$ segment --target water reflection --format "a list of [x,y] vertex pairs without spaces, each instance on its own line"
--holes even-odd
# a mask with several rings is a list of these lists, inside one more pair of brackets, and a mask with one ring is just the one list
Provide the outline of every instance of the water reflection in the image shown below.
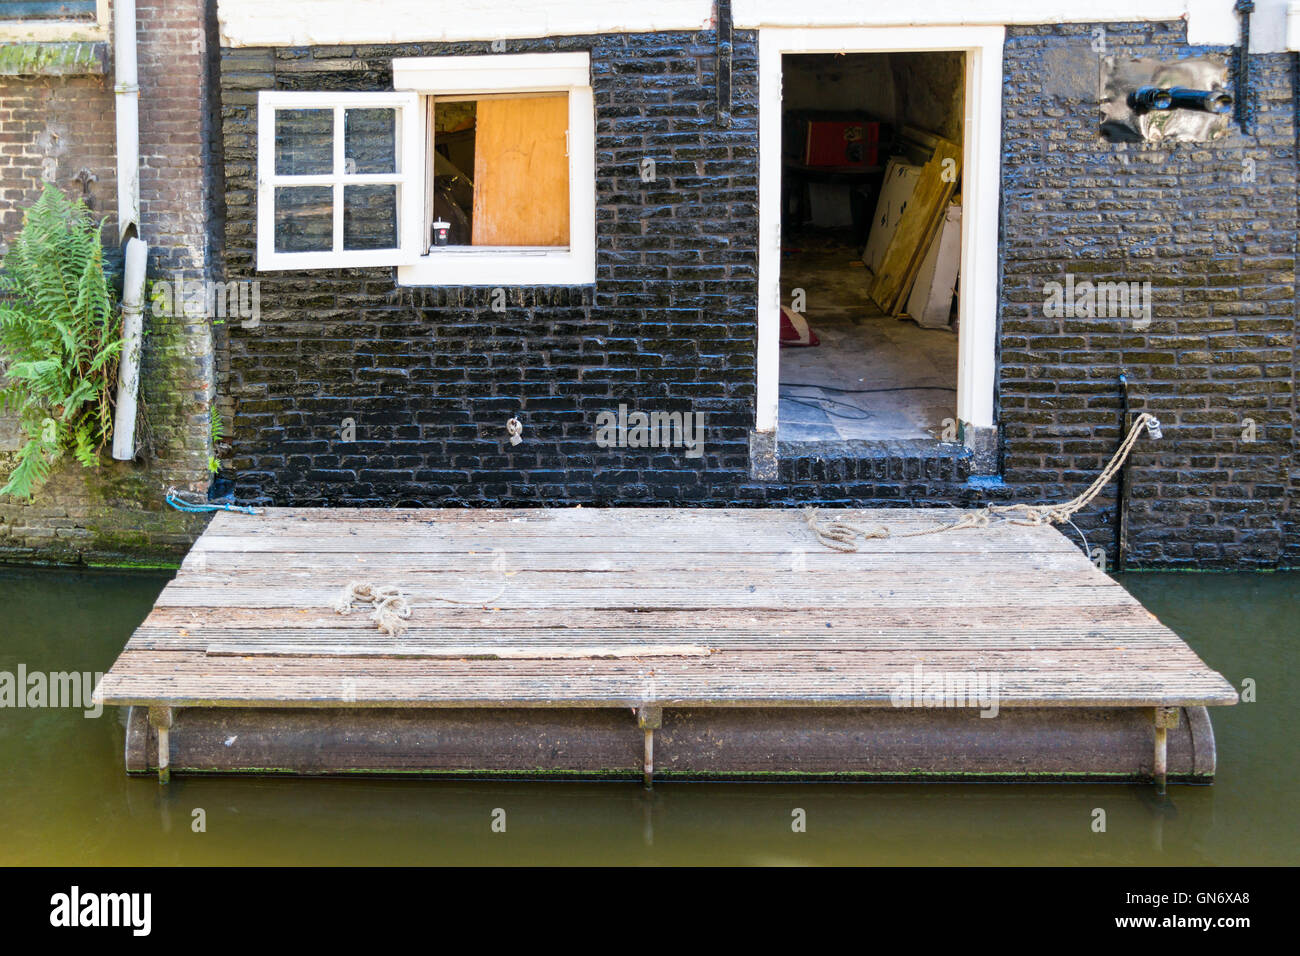
[[[1300,862],[1300,839],[1292,810],[1297,762],[1291,687],[1300,630],[1300,575],[1164,575],[1126,576],[1122,582],[1237,686],[1248,676],[1257,680],[1261,702],[1214,710],[1220,778],[1213,787],[1173,785],[1163,799],[1147,784],[754,784],[659,783],[651,793],[634,783],[360,778],[325,780],[265,777],[176,777],[168,788],[122,772],[124,733],[120,712],[89,721],[73,710],[9,711],[0,715],[0,819],[7,833],[25,835],[0,847],[0,864],[324,864],[689,863],[729,864],[1203,864]],[[10,611],[0,646],[0,668],[106,670],[134,626],[143,618],[166,577],[0,570],[0,590]],[[793,809],[805,810],[806,832],[792,830]],[[1105,831],[1095,831],[1096,810],[1105,811]],[[195,811],[203,811],[205,832],[195,832]],[[503,832],[492,829],[497,810],[503,811]]]

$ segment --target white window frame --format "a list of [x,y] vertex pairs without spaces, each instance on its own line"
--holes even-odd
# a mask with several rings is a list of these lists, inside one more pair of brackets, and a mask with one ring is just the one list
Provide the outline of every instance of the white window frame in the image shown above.
[[1000,26],[845,27],[764,28],[759,31],[759,91],[760,215],[756,431],[775,432],[778,424],[780,358],[779,354],[781,210],[782,55],[787,53],[936,51],[958,50],[966,52],[964,137],[962,178],[961,291],[959,298],[957,417],[964,425],[985,428],[994,425],[998,276],[998,229],[1000,194],[1002,55],[1006,28]]
[[[590,77],[590,55],[585,52],[400,58],[393,59],[393,88],[419,95],[427,106],[428,97],[541,93],[568,93],[568,132],[570,232],[568,247],[428,246],[427,236],[421,244],[423,255],[396,270],[400,285],[514,286],[559,285],[582,285],[595,283],[595,109]],[[419,143],[427,144],[427,109],[420,109]],[[410,208],[423,218],[426,200],[424,195]],[[429,190],[428,176],[422,178],[418,190]]]
[[[419,256],[424,172],[419,98],[412,93],[261,91],[258,96],[258,162],[257,267],[259,271],[386,266],[399,266]],[[274,191],[279,186],[333,186],[333,248],[328,251],[277,252],[274,245]],[[332,173],[312,175],[282,175],[275,172],[275,112],[294,109],[334,109]],[[343,190],[346,185],[392,184],[397,187],[396,207],[398,220],[395,226],[398,244],[394,249],[343,250]],[[344,111],[350,108],[391,108],[396,110],[396,173],[348,173],[344,171]]]
[[24,19],[0,20],[0,42],[104,41],[109,38],[110,9],[108,0],[97,0],[95,20]]

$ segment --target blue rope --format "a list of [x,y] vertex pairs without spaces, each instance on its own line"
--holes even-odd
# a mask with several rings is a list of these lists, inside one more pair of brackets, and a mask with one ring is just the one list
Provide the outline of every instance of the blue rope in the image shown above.
[[176,488],[170,488],[166,495],[166,502],[176,510],[187,513],[205,513],[219,511],[225,511],[236,512],[251,515],[258,515],[260,511],[250,506],[243,506],[230,503],[195,502],[186,500]]

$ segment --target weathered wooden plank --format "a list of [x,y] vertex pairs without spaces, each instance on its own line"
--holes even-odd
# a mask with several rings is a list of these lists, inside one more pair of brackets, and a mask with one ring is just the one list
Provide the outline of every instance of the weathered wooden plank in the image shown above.
[[[439,611],[435,625],[443,629],[494,627],[522,630],[541,627],[580,628],[600,627],[642,629],[716,629],[766,627],[776,632],[852,628],[885,632],[891,628],[914,629],[939,635],[972,633],[992,627],[1010,637],[1039,628],[1069,628],[1085,639],[1092,631],[1125,626],[1157,625],[1174,642],[1178,638],[1138,604],[1128,602],[1090,607],[1052,606],[987,607],[966,609],[955,615],[950,608],[843,609],[832,615],[780,609],[717,608],[705,617],[692,610],[666,609],[491,609],[450,606]],[[208,624],[246,628],[314,627],[327,629],[363,626],[359,615],[341,617],[325,606],[251,609],[246,607],[155,607],[142,627],[181,627]]]
[[[395,534],[519,534],[534,533],[638,537],[662,533],[683,534],[727,533],[746,537],[793,530],[815,539],[807,524],[807,513],[791,509],[749,513],[741,511],[696,511],[644,513],[592,509],[538,510],[512,517],[494,516],[476,521],[463,517],[484,512],[454,512],[452,517],[432,512],[390,519],[346,520],[245,516],[209,526],[216,535],[255,533],[296,533],[349,535],[382,529]],[[849,522],[863,527],[892,529],[899,532],[934,531],[969,514],[969,509],[889,510],[854,511],[825,510],[817,513],[817,519]],[[1021,530],[1038,531],[1042,528],[1007,518],[994,518],[986,527],[955,531],[980,531],[988,535]]]
[[715,652],[710,648],[695,644],[664,644],[639,642],[631,645],[558,643],[523,644],[511,642],[492,644],[476,643],[472,644],[410,643],[403,636],[379,645],[344,643],[333,641],[300,644],[262,643],[210,643],[204,652],[209,656],[268,657],[353,657],[459,659],[542,660],[573,660],[622,658],[703,657]]
[[[824,655],[810,652],[721,653],[692,659],[658,658],[651,664],[634,659],[565,661],[442,660],[284,657],[210,657],[200,652],[172,653],[159,660],[152,652],[125,651],[119,667],[104,677],[101,688],[106,703],[119,704],[164,700],[171,706],[230,706],[631,706],[649,700],[677,706],[892,706],[899,682],[917,664],[942,672],[944,664],[887,655],[841,654],[833,665]],[[1205,705],[1234,702],[1235,694],[1217,675],[1202,666],[1140,671],[1125,666],[1093,673],[1067,662],[999,674],[999,706],[1164,706],[1191,699]]]
[[[522,521],[537,523],[574,522],[606,526],[614,530],[647,522],[700,526],[709,522],[733,522],[742,526],[759,527],[769,524],[804,523],[804,508],[697,508],[641,507],[591,508],[576,506],[561,508],[534,507],[520,508],[359,508],[267,507],[252,516],[237,512],[217,512],[209,527],[219,532],[228,527],[240,528],[277,522],[337,526],[350,523],[360,525],[414,523],[461,524],[479,528]],[[947,507],[827,508],[817,510],[819,517],[879,523],[900,522],[923,523],[950,519],[971,509]]]
[[1075,654],[1121,652],[1157,661],[1189,653],[1157,632],[1123,632],[1085,644],[1068,634],[1043,632],[1012,641],[992,634],[941,638],[921,633],[906,634],[854,635],[830,640],[821,635],[774,635],[763,632],[647,632],[571,631],[537,632],[408,630],[396,639],[383,634],[366,622],[358,627],[325,632],[310,629],[265,631],[211,628],[143,631],[133,636],[126,647],[135,650],[151,649],[159,652],[221,649],[221,653],[245,653],[253,656],[266,647],[275,647],[278,655],[294,648],[310,649],[312,653],[326,653],[330,647],[360,649],[380,656],[398,647],[446,655],[446,648],[495,646],[529,648],[555,646],[641,647],[663,642],[663,646],[705,646],[717,650],[810,650],[833,653],[841,650],[903,652],[959,650],[970,655],[1048,651]]
[[[230,594],[229,603],[237,603],[244,591],[303,586],[341,590],[351,581],[372,580],[408,589],[419,588],[435,591],[441,588],[476,587],[488,594],[501,590],[560,590],[618,587],[653,587],[663,590],[704,591],[745,590],[753,587],[798,589],[839,588],[847,581],[866,592],[905,593],[907,576],[888,569],[864,570],[847,577],[842,571],[827,569],[818,571],[752,568],[738,576],[737,569],[647,570],[537,571],[504,561],[494,568],[491,561],[459,569],[427,570],[420,566],[404,570],[392,569],[377,575],[369,569],[326,569],[192,570],[173,583],[176,588],[222,588]],[[1091,568],[1047,571],[1022,569],[1011,583],[1003,570],[955,572],[945,567],[932,571],[924,579],[924,587],[945,590],[1023,592],[1041,587],[1086,589],[1101,587],[1114,594],[1113,584],[1103,575]]]
[[[617,552],[628,539],[654,552],[643,539],[672,537],[675,547],[698,543],[698,551],[747,553],[796,548],[823,551],[799,510],[580,509],[528,509],[509,512],[411,510],[386,517],[365,512],[338,520],[317,512],[294,516],[277,509],[258,517],[223,514],[220,521],[214,519],[198,547],[227,550],[238,545],[233,539],[275,537],[283,550],[308,550],[298,545],[301,538],[319,539],[318,549],[333,550],[341,539],[363,539],[363,549],[391,550],[407,538],[438,545],[430,550],[447,550],[449,544],[464,545],[463,550],[481,549],[485,540],[500,540],[521,547],[537,545],[539,538],[550,544],[578,545],[593,537]],[[955,550],[1009,549],[1015,544],[1037,552],[1077,549],[1051,528],[1026,526],[997,520],[988,527],[889,539],[890,545],[928,552],[949,551],[956,540],[964,544]],[[826,510],[820,516],[873,528],[884,527],[899,535],[942,527],[968,512],[955,509],[912,509]],[[882,542],[873,539],[862,546],[868,551]]]
[[[857,553],[829,552],[813,541],[800,512],[789,510],[552,509],[495,511],[271,509],[259,517],[219,513],[102,683],[107,702],[179,706],[629,706],[646,702],[707,706],[885,706],[900,675],[911,668],[997,675],[1000,706],[1189,706],[1235,700],[1232,688],[1054,528],[1008,525],[864,542]],[[399,585],[414,609],[407,631],[397,639],[380,634],[363,610],[342,617],[329,609],[342,586],[354,579]],[[954,519],[952,509],[882,510],[823,514],[903,531]]]
[[942,211],[948,203],[956,187],[957,175],[950,175],[950,168],[955,173],[962,160],[961,146],[940,138],[935,145],[934,153],[921,170],[914,192],[903,213],[898,227],[887,248],[870,292],[871,298],[889,314],[895,314],[910,288],[912,279]]
[[[402,553],[406,554],[445,553],[478,554],[498,548],[509,553],[617,553],[629,551],[659,553],[792,554],[822,549],[820,545],[795,529],[743,540],[667,532],[633,539],[599,535],[559,537],[523,532],[512,535],[465,534],[395,535],[384,532],[351,535],[315,536],[300,533],[288,534],[204,535],[195,546],[196,552],[290,552]],[[1078,548],[1063,537],[1044,537],[1026,529],[993,534],[975,528],[911,538],[875,539],[861,543],[860,550],[867,553],[985,554],[1063,552],[1078,552]]]
[[[717,589],[634,587],[511,587],[504,590],[491,582],[433,588],[417,587],[404,589],[412,609],[436,609],[451,603],[489,608],[686,608],[799,609],[815,612],[844,608],[941,607],[956,609],[1015,604],[1026,592],[1015,588],[987,589],[971,592],[915,587],[856,589],[850,585],[805,586],[796,588],[759,586]],[[339,587],[279,587],[244,588],[233,598],[233,589],[220,586],[187,586],[183,584],[168,585],[156,601],[157,607],[220,606],[226,602],[249,608],[329,606],[339,593]],[[1116,596],[1108,587],[1041,587],[1034,594],[1038,605],[1090,606],[1115,604]]]
[[[820,573],[851,573],[885,571],[895,574],[934,570],[932,553],[866,552],[842,553],[819,549],[796,552],[701,553],[697,552],[529,552],[525,568],[535,572],[590,571],[648,573],[680,571],[709,571],[728,572],[757,570]],[[491,551],[423,553],[417,565],[408,554],[399,553],[206,551],[189,553],[182,563],[182,571],[197,573],[345,570],[363,574],[397,572],[415,569],[428,572],[473,570],[492,571],[498,555]],[[1079,550],[1045,553],[1025,552],[1015,557],[1017,571],[1086,571],[1093,566]],[[943,568],[952,574],[968,572],[1008,573],[986,554],[946,553]],[[522,564],[506,556],[507,567]]]
[[909,662],[919,662],[931,667],[969,671],[1015,671],[1038,672],[1048,665],[1081,662],[1098,672],[1120,668],[1143,667],[1153,672],[1183,670],[1199,661],[1191,649],[1152,645],[1140,646],[1124,645],[1082,648],[1075,646],[1017,648],[906,646],[867,647],[850,645],[830,648],[809,644],[755,643],[719,645],[657,643],[654,639],[635,642],[582,643],[578,634],[559,642],[533,641],[419,641],[405,635],[382,642],[367,643],[326,638],[295,643],[248,641],[209,643],[203,652],[211,656],[236,656],[311,657],[315,656],[400,658],[407,657],[458,658],[494,657],[505,658],[700,657],[715,653],[802,652],[821,655],[825,665],[838,666],[851,657],[855,665],[884,670],[895,669]]

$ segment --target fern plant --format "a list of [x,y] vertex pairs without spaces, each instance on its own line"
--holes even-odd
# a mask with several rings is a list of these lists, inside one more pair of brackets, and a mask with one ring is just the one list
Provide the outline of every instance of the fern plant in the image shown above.
[[[224,436],[224,426],[218,408],[215,403],[209,409],[210,439],[214,451],[221,442]],[[214,474],[218,473],[220,469],[220,459],[213,454],[209,458],[208,465],[209,471]]]
[[104,270],[101,227],[81,200],[71,201],[53,185],[46,185],[39,199],[24,215],[23,225],[0,266],[0,360],[6,363],[0,381],[0,410],[16,412],[27,439],[0,494],[28,498],[45,483],[55,463],[68,453],[88,469],[99,465],[99,452],[111,436],[113,393],[121,342],[121,322]]

